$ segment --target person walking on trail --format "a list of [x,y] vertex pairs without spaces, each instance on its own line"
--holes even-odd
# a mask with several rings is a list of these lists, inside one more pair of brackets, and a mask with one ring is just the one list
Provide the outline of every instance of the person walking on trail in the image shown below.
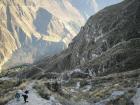
[[27,104],[28,100],[27,102],[28,96],[29,91],[27,90],[23,93],[22,97],[23,96],[25,104],[26,102]]

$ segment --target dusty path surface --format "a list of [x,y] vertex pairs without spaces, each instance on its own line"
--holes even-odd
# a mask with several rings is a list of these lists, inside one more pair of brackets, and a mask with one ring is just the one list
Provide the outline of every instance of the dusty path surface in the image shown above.
[[140,88],[138,88],[137,91],[136,95],[132,98],[132,99],[134,103],[134,105],[140,105]]
[[50,100],[46,100],[44,99],[40,96],[39,95],[36,90],[32,88],[34,83],[33,81],[31,84],[30,84],[26,87],[29,91],[29,95],[27,96],[29,96],[28,100],[29,102],[28,103],[24,103],[23,98],[22,96],[20,100],[21,101],[16,101],[16,99],[11,100],[8,104],[5,105],[62,105],[56,100],[55,99],[55,98],[51,96]]

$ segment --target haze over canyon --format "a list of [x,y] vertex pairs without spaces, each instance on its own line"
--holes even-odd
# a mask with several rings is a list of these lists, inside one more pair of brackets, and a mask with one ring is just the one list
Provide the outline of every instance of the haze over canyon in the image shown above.
[[0,67],[7,68],[18,65],[23,64],[33,63],[33,62],[42,58],[45,56],[51,56],[60,52],[66,48],[71,41],[76,35],[79,31],[81,27],[82,26],[83,26],[88,18],[99,10],[108,5],[119,2],[121,1],[117,1],[109,2],[102,4],[99,1],[99,5],[95,0],[1,0],[0,3],[0,58]]

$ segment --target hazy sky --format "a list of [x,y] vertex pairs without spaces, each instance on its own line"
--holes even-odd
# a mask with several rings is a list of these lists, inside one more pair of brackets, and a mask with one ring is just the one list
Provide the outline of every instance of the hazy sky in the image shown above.
[[97,12],[105,7],[115,4],[116,4],[122,1],[123,0],[69,0],[72,4],[74,6],[78,9],[81,14],[84,14],[84,16],[87,20],[91,15],[93,15]]
[[98,8],[101,9],[105,7],[110,5],[119,3],[120,2],[124,0],[96,0],[97,5],[98,3]]

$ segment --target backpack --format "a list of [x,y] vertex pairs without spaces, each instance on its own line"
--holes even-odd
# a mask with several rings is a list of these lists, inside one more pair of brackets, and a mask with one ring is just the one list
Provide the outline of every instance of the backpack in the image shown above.
[[16,93],[15,96],[15,98],[20,98],[20,94],[18,93]]

